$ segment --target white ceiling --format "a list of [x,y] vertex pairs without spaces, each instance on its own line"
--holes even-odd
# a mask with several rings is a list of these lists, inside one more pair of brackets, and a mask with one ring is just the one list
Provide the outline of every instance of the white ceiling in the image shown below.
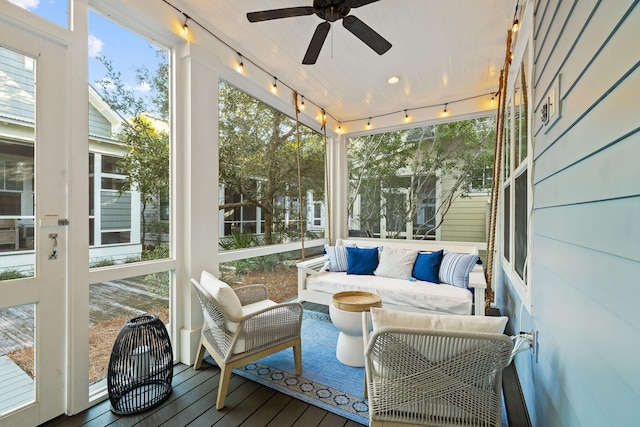
[[[300,6],[311,6],[314,0],[181,0],[183,11],[243,55],[246,73],[267,74],[263,79],[272,80],[268,73],[276,77],[280,83],[297,90],[307,101],[325,109],[327,113],[352,131],[363,126],[356,119],[389,121],[389,112],[396,122],[403,117],[405,108],[413,119],[426,120],[438,117],[446,102],[448,111],[454,114],[496,108],[489,103],[490,94],[465,103],[455,101],[497,91],[500,72],[504,62],[506,36],[514,15],[516,0],[382,0],[351,10],[351,14],[359,18],[393,44],[392,48],[381,57],[344,28],[340,20],[333,24],[316,64],[302,65],[302,59],[320,18],[315,15],[248,23],[246,12]],[[401,77],[397,85],[388,85],[387,80],[392,74]],[[256,65],[267,73],[257,70]]]

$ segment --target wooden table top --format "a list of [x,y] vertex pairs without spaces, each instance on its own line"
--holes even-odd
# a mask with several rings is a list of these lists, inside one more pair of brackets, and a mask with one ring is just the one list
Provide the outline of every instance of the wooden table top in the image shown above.
[[372,307],[382,307],[380,296],[369,292],[359,291],[342,291],[344,292],[339,292],[333,295],[332,300],[334,307],[344,311],[357,312],[367,311]]

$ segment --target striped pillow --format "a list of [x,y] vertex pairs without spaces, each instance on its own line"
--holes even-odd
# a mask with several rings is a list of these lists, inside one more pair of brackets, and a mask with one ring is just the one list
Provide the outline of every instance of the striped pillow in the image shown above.
[[380,276],[392,278],[405,279],[411,278],[415,261],[418,255],[418,250],[407,250],[388,247],[383,247],[381,252],[378,266],[374,272],[375,276]]
[[469,284],[469,274],[474,267],[478,260],[478,256],[475,254],[464,254],[445,251],[440,265],[439,274],[439,279],[441,283],[449,284],[457,287],[468,288]]
[[[347,271],[348,264],[347,261],[347,255],[346,246],[333,246],[325,245],[325,251],[329,258],[329,267],[330,271],[335,272],[343,272]],[[356,246],[354,245],[347,245],[350,246]]]

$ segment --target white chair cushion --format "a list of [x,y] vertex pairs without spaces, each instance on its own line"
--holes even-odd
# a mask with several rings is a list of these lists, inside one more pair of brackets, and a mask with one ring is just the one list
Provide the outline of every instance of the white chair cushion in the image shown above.
[[461,315],[436,315],[421,313],[405,312],[375,307],[371,309],[371,314],[374,331],[384,326],[394,327],[428,329],[460,331],[467,332],[503,333],[508,319],[506,316],[483,316]]
[[[264,309],[278,305],[278,304],[271,300],[263,300],[253,303],[242,306],[243,316],[250,315],[258,312]],[[246,349],[246,345],[245,336],[241,334],[236,342],[232,350],[232,353],[235,354],[243,353]],[[225,325],[227,329],[230,333],[235,334],[237,330],[239,323],[233,322],[226,322]]]
[[200,283],[218,303],[218,304],[224,308],[231,317],[238,318],[243,317],[243,308],[237,295],[229,285],[221,281],[212,274],[203,270],[200,281]]

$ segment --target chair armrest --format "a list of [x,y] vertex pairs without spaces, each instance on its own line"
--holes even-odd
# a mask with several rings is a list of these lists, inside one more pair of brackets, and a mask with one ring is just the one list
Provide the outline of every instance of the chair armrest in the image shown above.
[[303,306],[298,302],[291,302],[289,303],[282,303],[262,310],[243,317],[237,332],[238,337],[244,335],[246,346],[245,352],[258,350],[262,348],[271,346],[275,343],[280,342],[299,337],[300,336],[303,310]]
[[329,258],[327,254],[322,256],[305,261],[296,264],[298,271],[298,295],[300,296],[302,292],[306,290],[306,280],[307,276],[317,274],[322,271],[329,270]]
[[469,288],[474,288],[474,314],[480,316],[485,316],[485,292],[487,285],[482,265],[478,264],[472,269],[469,275]]
[[328,269],[328,265],[329,259],[328,255],[322,255],[322,256],[301,262],[296,264],[296,268],[303,270],[309,270],[310,274],[316,273],[323,270]]
[[268,289],[265,285],[261,284],[252,284],[232,288],[238,297],[242,306],[267,299],[268,299]]

